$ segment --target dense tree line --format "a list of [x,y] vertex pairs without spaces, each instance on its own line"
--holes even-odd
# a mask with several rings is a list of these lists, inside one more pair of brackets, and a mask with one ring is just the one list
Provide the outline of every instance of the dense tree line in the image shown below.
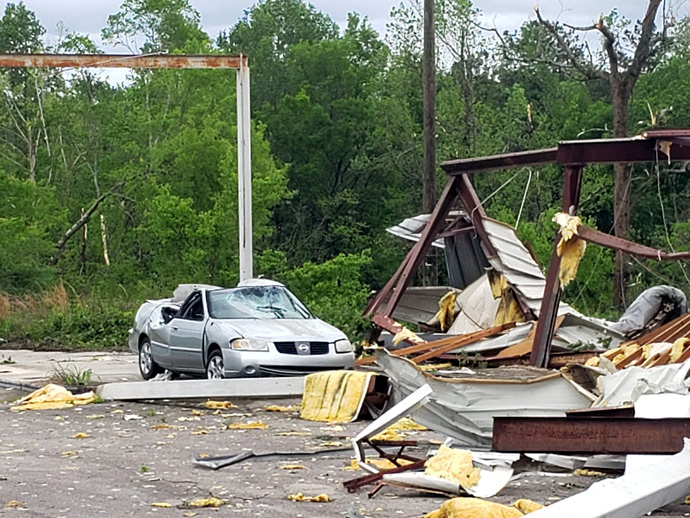
[[[114,85],[85,70],[6,69],[0,72],[0,294],[0,334],[38,339],[81,336],[96,341],[127,323],[141,298],[167,294],[179,281],[233,285],[238,281],[235,71],[133,71],[125,84]],[[217,36],[206,34],[189,0],[125,0],[103,29],[103,39],[129,53],[248,54],[251,67],[255,273],[285,281],[318,313],[356,336],[362,323],[358,316],[368,292],[384,284],[408,248],[385,234],[384,228],[421,211],[422,179],[421,1],[394,9],[385,40],[354,12],[344,28],[301,0],[263,0],[249,9],[243,19]],[[437,157],[442,160],[554,146],[557,140],[613,136],[614,91],[605,76],[567,65],[572,54],[607,72],[606,45],[598,52],[566,26],[532,20],[512,34],[493,34],[478,27],[478,13],[468,0],[437,0]],[[628,134],[653,126],[690,127],[689,33],[684,19],[668,27],[655,28],[653,48],[626,103]],[[490,215],[515,225],[542,265],[547,264],[556,228],[550,219],[560,204],[562,170],[548,167],[476,176],[475,183]],[[630,236],[637,241],[666,249],[690,249],[688,172],[659,163],[629,169]],[[0,52],[101,52],[87,37],[63,30],[53,47],[44,45],[45,28],[24,4],[8,4],[0,21]],[[586,313],[613,317],[613,253],[591,246],[565,298]],[[582,192],[582,215],[590,225],[611,233],[616,220],[613,168],[588,168]],[[682,265],[632,262],[627,265],[627,301],[648,286],[666,282],[685,288],[689,281]],[[622,61],[642,29],[613,13],[599,22],[615,36]],[[25,316],[28,310],[40,313],[43,326]]]

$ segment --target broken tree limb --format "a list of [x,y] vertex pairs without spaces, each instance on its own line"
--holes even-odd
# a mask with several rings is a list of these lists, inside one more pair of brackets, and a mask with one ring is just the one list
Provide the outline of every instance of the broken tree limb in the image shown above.
[[110,196],[116,192],[126,184],[132,178],[128,178],[119,182],[108,191],[97,198],[88,210],[84,211],[81,216],[65,233],[59,240],[50,261],[50,265],[56,265],[69,239],[83,227],[89,221],[91,217],[101,204]]

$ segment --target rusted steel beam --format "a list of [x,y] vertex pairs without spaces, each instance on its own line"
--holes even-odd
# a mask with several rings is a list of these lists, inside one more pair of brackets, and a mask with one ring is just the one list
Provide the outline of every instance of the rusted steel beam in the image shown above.
[[208,69],[212,68],[227,69],[235,69],[248,66],[247,56],[227,55],[172,55],[168,54],[154,55],[98,54],[0,54],[0,67],[31,68],[151,68]]
[[690,160],[690,129],[680,130],[657,130],[645,132],[642,137],[630,138],[563,141],[558,143],[558,147],[447,161],[442,163],[441,167],[448,175],[471,174],[488,171],[555,163],[563,165],[584,165],[598,163],[612,163],[655,162],[659,157],[668,158],[656,147],[659,141],[672,142],[671,153],[672,160]]
[[404,329],[404,326],[388,316],[377,314],[372,317],[372,322],[381,328],[385,330],[394,335],[400,332]]
[[579,409],[566,411],[566,417],[571,418],[596,418],[600,417],[615,418],[634,418],[635,411],[633,405],[621,405],[621,406],[590,408]]
[[403,466],[387,470],[383,470],[377,473],[367,475],[343,482],[344,487],[351,493],[364,486],[378,481],[382,479],[384,474],[399,473],[421,469],[424,467],[426,460],[422,459]]
[[464,174],[459,177],[456,187],[457,195],[460,199],[470,218],[471,222],[481,239],[481,244],[487,256],[492,257],[497,254],[491,242],[483,224],[483,219],[486,218],[486,213],[468,176]]
[[[568,141],[560,142],[558,146],[557,162],[562,165],[583,165],[601,163],[626,163],[666,161],[668,157],[656,146],[659,140],[652,138],[647,139],[641,138],[631,139],[608,139],[581,141]],[[675,161],[682,160],[690,160],[690,147],[673,145],[671,149],[671,159]]]
[[417,254],[417,250],[419,246],[419,242],[418,240],[410,250],[391,277],[383,287],[368,304],[363,313],[364,316],[368,316],[376,312],[395,285],[406,266]]
[[391,315],[395,309],[403,293],[411,281],[413,276],[423,261],[437,236],[455,199],[455,187],[457,183],[457,178],[449,178],[449,179],[434,210],[431,215],[419,241],[410,256],[400,275],[398,280],[382,313],[387,316]]
[[[557,246],[560,235],[560,231],[555,241],[546,281],[545,287],[536,328],[530,359],[530,365],[547,368],[549,363],[549,357],[554,333],[558,307],[560,302],[561,290],[558,275],[561,259],[557,252]],[[565,168],[562,207],[563,212],[573,215],[577,213],[580,197],[583,167],[579,166],[569,166]]]
[[690,129],[661,129],[657,130],[649,130],[642,133],[642,137],[650,139],[659,139],[663,140],[667,138],[690,138]]
[[622,454],[671,454],[679,452],[683,447],[683,437],[690,437],[690,418],[651,419],[603,417],[588,418],[574,417],[552,418],[530,417],[494,417],[492,451],[505,452],[579,454],[583,453]]
[[682,252],[670,253],[633,242],[581,225],[578,228],[578,237],[588,242],[623,252],[629,254],[657,260],[683,260],[690,259],[690,252]]
[[449,175],[452,176],[465,173],[470,174],[486,171],[507,169],[511,168],[529,166],[546,164],[556,162],[557,148],[550,148],[541,150],[517,152],[476,158],[461,159],[446,161],[441,164],[441,168]]
[[467,227],[452,229],[454,230],[449,230],[439,234],[437,238],[443,239],[471,232],[476,232],[476,229],[472,226],[467,226]]

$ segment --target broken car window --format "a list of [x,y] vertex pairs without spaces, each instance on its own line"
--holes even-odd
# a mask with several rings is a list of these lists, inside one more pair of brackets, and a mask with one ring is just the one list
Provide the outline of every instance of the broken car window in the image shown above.
[[232,289],[216,290],[209,292],[209,310],[212,317],[219,319],[307,319],[314,318],[302,303],[291,293],[286,288],[279,286],[254,286]]

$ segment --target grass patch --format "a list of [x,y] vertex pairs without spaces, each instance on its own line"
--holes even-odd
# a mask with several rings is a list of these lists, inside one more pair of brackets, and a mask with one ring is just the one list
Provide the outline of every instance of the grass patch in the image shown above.
[[127,331],[131,327],[138,304],[124,298],[113,298],[103,299],[90,296],[69,295],[63,284],[41,293],[15,296],[0,293],[0,341],[5,349],[12,348],[30,348],[36,350],[127,350]]
[[62,367],[59,363],[51,377],[51,381],[58,384],[68,386],[85,386],[90,384],[92,376],[92,372],[91,369],[80,369],[75,366]]

